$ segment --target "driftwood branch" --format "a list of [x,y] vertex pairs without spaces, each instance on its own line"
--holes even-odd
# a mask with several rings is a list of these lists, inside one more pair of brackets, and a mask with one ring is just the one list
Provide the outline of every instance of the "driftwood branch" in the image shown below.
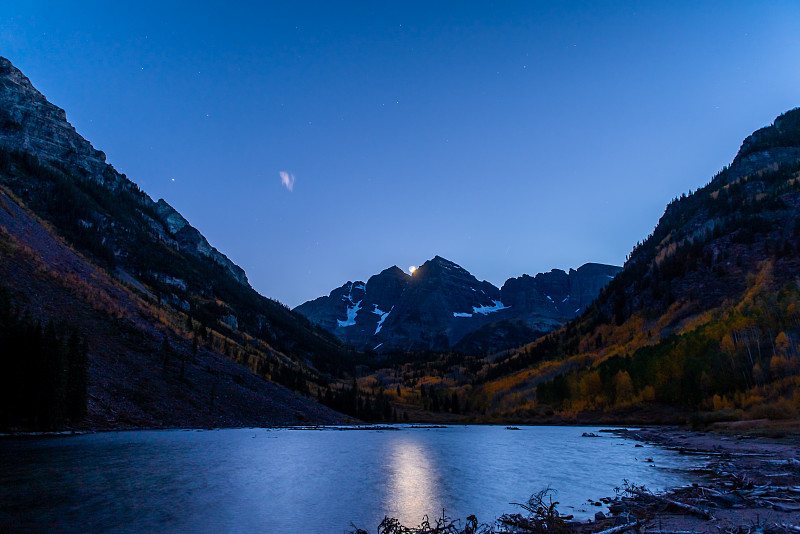
[[635,529],[641,524],[641,521],[636,521],[634,522],[614,527],[595,533],[596,534],[620,534],[628,530]]
[[688,513],[707,520],[711,520],[715,518],[708,512],[698,507],[679,502],[665,497],[642,491],[632,487],[625,490],[643,498],[649,498],[669,505]]
[[800,511],[800,505],[792,504],[785,504],[772,502],[771,504],[773,509],[777,511],[784,512],[796,512]]

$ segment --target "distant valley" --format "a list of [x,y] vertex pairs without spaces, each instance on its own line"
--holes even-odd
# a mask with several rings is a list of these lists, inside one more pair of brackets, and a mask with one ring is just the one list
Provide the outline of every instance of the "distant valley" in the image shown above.
[[412,276],[393,266],[363,281],[350,282],[293,310],[254,291],[242,269],[227,258],[165,200],[153,201],[72,128],[63,110],[50,103],[10,61],[0,57],[0,348],[0,428],[7,430],[235,426],[368,421],[497,422],[691,422],[698,425],[746,419],[791,419],[800,411],[800,108],[788,111],[745,139],[733,161],[703,186],[670,202],[653,233],[634,246],[623,268],[591,263],[572,269],[511,278],[498,288],[439,255],[425,262]]

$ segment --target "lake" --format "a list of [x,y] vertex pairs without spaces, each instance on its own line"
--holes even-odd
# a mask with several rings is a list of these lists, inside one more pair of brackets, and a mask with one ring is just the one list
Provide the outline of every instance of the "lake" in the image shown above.
[[115,432],[61,437],[0,439],[0,531],[93,532],[221,532],[340,533],[349,531],[351,522],[374,533],[384,515],[396,517],[409,527],[418,525],[426,513],[433,519],[445,511],[450,518],[476,514],[480,522],[490,522],[502,514],[522,511],[511,502],[526,502],[531,494],[548,486],[555,488],[560,511],[588,519],[599,509],[586,501],[612,495],[625,479],[656,490],[693,481],[688,471],[696,459],[652,446],[635,447],[636,443],[604,432],[594,439],[580,436],[585,432],[598,432],[594,427],[519,427],[518,431],[494,426],[454,426],[434,429],[399,426],[397,430],[361,429],[250,429],[142,431]]

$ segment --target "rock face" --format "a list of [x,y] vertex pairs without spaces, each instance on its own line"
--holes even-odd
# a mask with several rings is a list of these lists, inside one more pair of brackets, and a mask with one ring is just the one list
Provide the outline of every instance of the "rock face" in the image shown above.
[[[669,413],[707,413],[719,398],[733,399],[726,409],[770,414],[773,406],[789,406],[799,378],[797,342],[800,338],[800,279],[800,107],[783,113],[774,123],[747,136],[734,160],[703,186],[670,202],[650,236],[633,248],[623,270],[615,276],[586,313],[553,336],[494,363],[498,373],[485,384],[473,383],[474,391],[492,392],[491,405],[504,409],[533,392],[537,405],[559,410],[583,406],[587,413],[612,404],[599,400],[592,388],[571,388],[571,384],[601,384],[606,392],[616,388],[616,413],[639,414],[643,421]],[[507,378],[519,368],[532,368],[544,358],[555,363],[525,377],[515,374],[512,389]],[[646,391],[650,401],[629,403],[628,376],[638,392]],[[759,398],[754,408],[744,399]],[[530,413],[525,406],[513,414]],[[778,361],[795,362],[779,368]]]
[[47,101],[45,97],[35,89],[28,79],[5,58],[0,57],[0,144],[22,151],[31,153],[48,160],[55,160],[72,169],[79,169],[86,175],[99,178],[104,176],[107,165],[105,153],[94,149],[88,141],[81,137],[67,121],[65,111]]
[[[249,286],[244,271],[209,244],[205,237],[163,199],[156,202],[120,173],[67,122],[65,112],[47,101],[9,61],[0,57],[0,336],[0,355],[4,365],[0,377],[15,377],[18,363],[31,361],[29,343],[7,343],[30,330],[17,316],[33,325],[62,324],[81,336],[85,354],[86,418],[81,424],[97,428],[124,428],[146,426],[257,426],[303,422],[342,423],[345,418],[283,387],[302,392],[332,375],[348,363],[347,352],[339,340],[278,303],[259,294]],[[21,403],[6,395],[0,424],[16,421],[24,428],[50,425],[28,415]],[[53,391],[51,381],[26,370],[25,391]],[[68,368],[54,363],[50,369]]]
[[794,162],[800,159],[800,111],[796,109],[785,112],[776,118],[773,124],[762,128],[749,135],[743,142],[735,158],[730,166],[724,173],[726,183],[731,183],[745,176],[770,167],[774,168],[782,164]]
[[527,275],[507,280],[501,288],[502,301],[510,307],[518,311],[517,317],[530,327],[542,331],[552,330],[581,313],[596,298],[600,291],[620,271],[619,267],[593,263],[587,263],[576,270],[570,269],[569,274],[559,269],[554,269],[548,273],[541,273],[533,277]]
[[0,185],[7,188],[40,217],[50,223],[67,242],[122,281],[137,288],[150,298],[189,314],[206,328],[221,328],[229,332],[238,331],[267,342],[275,354],[325,367],[344,350],[339,340],[309,325],[306,320],[279,303],[258,294],[249,284],[244,271],[210,244],[204,236],[163,199],[155,202],[134,183],[107,163],[104,152],[97,150],[70,125],[63,110],[49,102],[8,59],[0,58]]
[[200,232],[189,224],[187,220],[162,198],[155,205],[156,211],[181,250],[197,257],[205,256],[211,259],[216,263],[226,269],[231,276],[242,285],[249,286],[244,270],[234,263],[212,246]]
[[182,252],[198,257],[208,257],[227,271],[238,283],[249,286],[244,271],[208,243],[206,239],[177,212],[162,199],[155,203],[146,195],[139,192],[138,187],[108,164],[104,153],[93,148],[89,141],[83,138],[67,120],[65,111],[49,102],[9,60],[0,56],[0,146],[10,150],[32,154],[43,162],[47,162],[70,173],[84,178],[112,191],[123,189],[136,192],[144,210],[157,213],[160,219],[154,223],[159,227],[154,229]]
[[500,290],[487,281],[479,281],[461,266],[437,256],[422,265],[412,276],[394,266],[372,277],[366,282],[349,282],[325,296],[300,305],[295,310],[348,343],[362,349],[381,352],[391,350],[476,350],[484,352],[508,347],[558,327],[581,312],[621,268],[589,263],[568,273],[558,269],[532,277],[526,275],[508,280]]

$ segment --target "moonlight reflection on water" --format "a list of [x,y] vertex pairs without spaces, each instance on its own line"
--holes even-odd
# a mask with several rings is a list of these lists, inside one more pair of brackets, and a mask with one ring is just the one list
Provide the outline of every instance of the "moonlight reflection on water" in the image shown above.
[[418,511],[427,509],[430,504],[441,500],[435,481],[438,476],[437,468],[429,460],[430,453],[426,450],[424,445],[405,439],[400,439],[393,443],[389,459],[390,474],[387,497],[386,509],[397,512],[398,519],[407,524],[419,522],[421,518]]
[[432,519],[439,517],[444,509],[449,517],[462,518],[474,513],[481,522],[490,522],[504,513],[516,511],[510,502],[524,502],[533,493],[549,485],[558,491],[559,510],[587,519],[599,509],[586,505],[586,500],[610,496],[625,478],[655,490],[691,481],[685,469],[692,466],[693,458],[647,445],[635,449],[635,443],[606,433],[598,438],[581,438],[581,434],[599,429],[568,427],[526,427],[513,431],[487,425],[421,429],[399,426],[398,430],[236,429],[209,431],[133,431],[53,438],[0,438],[0,531],[140,532],[144,531],[329,533],[349,531],[351,523],[373,531],[386,514],[408,525],[418,525],[426,514]]

